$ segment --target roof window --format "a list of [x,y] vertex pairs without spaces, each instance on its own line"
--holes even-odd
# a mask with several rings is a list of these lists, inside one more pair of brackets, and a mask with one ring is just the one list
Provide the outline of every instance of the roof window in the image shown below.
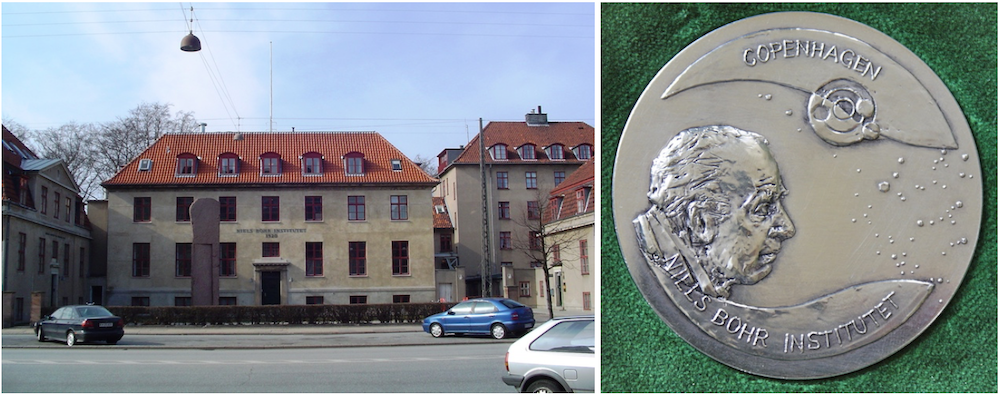
[[398,171],[396,172],[402,171],[402,167],[401,160],[397,159],[393,159],[392,161],[391,159],[391,167],[393,171]]
[[141,159],[139,165],[138,171],[150,171],[152,167],[153,162],[152,159]]
[[518,153],[522,160],[536,160],[535,145],[531,144],[525,144],[518,148]]
[[321,176],[323,172],[323,161],[324,157],[319,153],[315,152],[309,152],[301,156],[302,166],[302,172],[303,176]]
[[277,176],[281,175],[281,159],[279,154],[272,152],[261,154],[260,159],[260,174],[263,176]]
[[175,176],[180,177],[194,177],[197,173],[197,167],[198,159],[195,155],[188,153],[183,153],[177,156],[177,164]]
[[343,156],[346,176],[363,176],[365,171],[364,166],[364,155],[359,152],[351,152]]
[[491,156],[493,160],[507,160],[507,146],[504,144],[496,144],[491,146],[489,150]]

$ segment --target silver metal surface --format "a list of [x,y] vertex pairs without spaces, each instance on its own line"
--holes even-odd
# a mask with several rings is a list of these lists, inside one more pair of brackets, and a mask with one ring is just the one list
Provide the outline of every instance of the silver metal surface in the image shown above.
[[910,343],[934,321],[955,293],[971,261],[980,227],[982,200],[979,160],[970,128],[949,90],[919,58],[890,37],[857,22],[824,14],[795,12],[761,15],[726,25],[704,36],[679,53],[650,82],[631,113],[621,137],[614,169],[613,214],[620,245],[631,275],[653,309],[688,343],[726,365],[754,374],[785,379],[823,378],[848,373],[878,362]]

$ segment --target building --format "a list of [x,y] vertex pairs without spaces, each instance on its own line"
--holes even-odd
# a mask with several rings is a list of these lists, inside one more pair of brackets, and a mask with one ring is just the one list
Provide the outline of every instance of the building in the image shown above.
[[[543,233],[550,271],[550,285],[553,292],[552,302],[554,309],[593,312],[595,289],[595,268],[590,261],[594,255],[595,235],[594,222],[595,218],[594,159],[592,159],[568,176],[564,182],[550,192],[543,220],[544,226]],[[545,288],[543,267],[538,267],[536,275],[538,279],[539,293],[544,297]]]
[[189,208],[194,201],[207,198],[219,201],[219,304],[253,305],[430,302],[438,300],[435,287],[433,216],[431,190],[437,183],[378,133],[291,133],[192,133],[164,135],[103,185],[107,190],[106,223],[100,223],[107,233],[107,300],[110,305],[182,306],[191,304],[192,221]]
[[91,237],[83,202],[79,194],[79,188],[63,160],[40,158],[3,126],[2,236],[3,240],[3,327],[39,319],[41,307],[53,307],[89,301],[88,270]]
[[[488,277],[490,295],[507,297],[537,306],[537,293],[532,290],[536,282],[534,264],[541,258],[534,247],[541,224],[541,206],[547,199],[550,191],[562,183],[566,177],[592,157],[594,150],[594,127],[582,122],[549,122],[540,107],[525,116],[525,122],[489,122],[482,131],[486,186],[484,191],[480,166],[480,135],[475,136],[465,148],[443,150],[438,156],[440,184],[435,190],[435,196],[443,197],[455,228],[455,249],[466,272],[467,296],[478,296],[483,294],[482,277]],[[484,245],[488,248],[487,259],[483,258]],[[487,213],[484,221],[484,199]]]
[[434,236],[436,271],[436,282],[439,300],[446,302],[455,302],[465,294],[464,269],[460,266],[457,253],[454,246],[454,228],[446,205],[442,197],[433,197],[434,217]]

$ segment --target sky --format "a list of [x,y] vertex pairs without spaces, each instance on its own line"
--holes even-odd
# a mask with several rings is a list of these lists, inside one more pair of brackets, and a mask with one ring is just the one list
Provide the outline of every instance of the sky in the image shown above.
[[[95,3],[3,3],[0,7],[0,83],[2,116],[36,131],[69,123],[111,122],[144,102],[172,104],[172,111],[191,111],[208,132],[269,130],[286,131],[377,131],[408,156],[434,157],[443,150],[465,144],[478,132],[479,121],[524,121],[524,115],[540,106],[550,121],[580,121],[597,126],[595,3]],[[191,30],[202,42],[201,52],[182,52],[179,42]]]

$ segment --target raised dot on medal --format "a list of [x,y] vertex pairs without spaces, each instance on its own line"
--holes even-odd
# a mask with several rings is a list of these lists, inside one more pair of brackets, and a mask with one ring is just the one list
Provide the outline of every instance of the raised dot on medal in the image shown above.
[[935,222],[932,220],[930,220],[929,223],[930,225],[934,225]]
[[943,303],[943,299],[939,299],[938,301],[939,303]]
[[959,242],[962,244],[967,244],[968,242],[967,238],[963,238],[965,237],[961,238]]
[[939,152],[941,152],[941,155],[946,155],[947,153],[947,151],[943,149]]
[[859,196],[859,193],[854,193],[854,196],[857,197]]
[[945,163],[944,166],[946,168],[950,167],[949,166],[949,163]]
[[937,281],[937,283],[942,283],[942,278],[938,278]]
[[905,261],[904,261],[899,264],[902,266],[906,265],[905,264]]
[[863,217],[867,218],[868,216],[868,214],[866,213],[862,215],[864,216]]
[[793,111],[791,110],[786,110],[785,113],[787,116],[791,116],[793,113]]
[[963,172],[961,172],[958,174],[960,178],[964,178],[965,177],[965,173]]
[[898,172],[895,172],[892,174],[893,178],[898,178],[899,176]]
[[948,216],[948,218],[952,218],[953,216],[953,215],[949,213]]
[[902,192],[898,192],[897,195],[898,196],[902,196]]
[[936,171],[936,166],[932,166],[931,169]]
[[900,267],[900,264],[898,263],[897,262],[895,266],[897,267]]
[[903,164],[905,161],[906,160],[902,157],[901,157],[899,158],[898,159],[898,163]]
[[871,205],[866,206],[869,208],[867,209],[871,209],[874,207]]
[[919,269],[919,265],[914,265],[915,270],[916,269]]
[[906,201],[906,197],[904,196],[899,198],[902,200],[900,201]]
[[904,257],[908,256],[907,255],[907,253],[903,252],[902,255]]
[[950,247],[954,247],[955,243],[954,242],[950,242]]
[[947,187],[947,185],[942,185],[942,189],[946,189]]
[[911,237],[909,238],[910,242],[912,242],[916,239],[913,237]]
[[942,157],[941,157],[937,160],[942,163],[946,160]]
[[852,223],[856,222],[856,218],[853,218],[851,219]]
[[876,251],[876,255],[880,255],[880,251]]
[[925,188],[926,187],[922,186],[921,185],[920,190],[925,190]]
[[894,240],[890,239],[889,242],[891,244],[895,243],[894,242]]
[[897,255],[896,254],[892,254],[891,257],[893,260],[897,259]]
[[946,254],[947,253],[943,251],[941,252],[942,256],[945,256]]
[[938,164],[939,161],[936,159],[931,162],[934,164]]
[[764,94],[764,99],[767,100],[771,100],[772,96],[771,94],[766,94],[765,96]]
[[877,238],[880,236],[878,235],[880,234],[876,233],[873,235]]
[[910,273],[913,274],[916,272],[912,270],[911,269]]
[[759,95],[758,93],[758,98],[764,97],[763,96],[763,95],[761,92]]
[[855,171],[857,171],[857,173],[861,173],[862,170],[859,168]]
[[955,226],[956,222],[955,220],[951,220],[950,222],[953,226],[954,224]]
[[963,203],[962,201],[956,201],[955,206],[958,208],[962,208],[964,204]]
[[937,184],[937,180],[932,180],[932,184]]
[[916,186],[915,184],[915,189],[919,189],[918,190],[920,189],[920,185],[918,183]]
[[901,271],[901,275],[905,275],[905,271]]
[[961,157],[963,161],[967,161],[969,157],[969,155],[967,154],[962,154]]
[[918,227],[923,227],[924,225],[924,224],[923,220],[918,220],[916,224],[917,224]]
[[945,219],[943,217],[939,217],[939,220],[942,221]]
[[[888,192],[890,189],[890,184],[887,182],[883,181],[878,184],[877,187],[880,192]],[[869,208],[871,207],[869,204]]]

